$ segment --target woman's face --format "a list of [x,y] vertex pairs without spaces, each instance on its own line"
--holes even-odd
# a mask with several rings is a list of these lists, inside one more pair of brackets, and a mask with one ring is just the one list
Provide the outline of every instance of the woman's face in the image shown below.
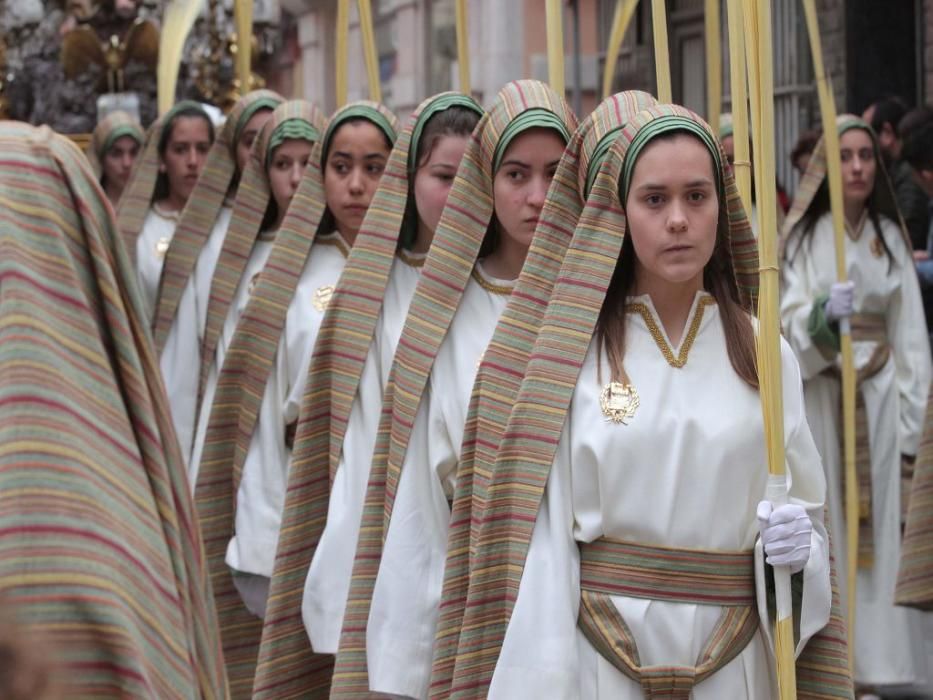
[[272,115],[272,109],[258,109],[243,126],[239,134],[236,146],[236,157],[238,172],[242,174],[248,163],[252,146],[255,140],[262,128]]
[[635,164],[625,205],[627,233],[631,238],[636,258],[636,288],[658,288],[658,283],[672,285],[696,284],[701,289],[703,272],[714,251],[719,217],[719,203],[712,157],[708,149],[698,138],[685,134],[677,134],[670,138],[655,139],[644,148]]
[[468,135],[443,135],[435,142],[428,159],[420,164],[415,174],[413,186],[416,206],[420,225],[432,236],[438,224],[445,206],[450,189],[469,140]]
[[125,187],[140,149],[139,141],[130,136],[122,136],[116,139],[104,155],[102,166],[104,181],[120,191]]
[[498,171],[494,174],[493,186],[495,214],[499,224],[501,234],[526,247],[530,246],[546,197],[548,189],[566,145],[564,139],[556,130],[549,128],[531,128],[515,137],[504,152]]
[[171,128],[171,133],[166,143],[165,150],[161,157],[161,170],[167,177],[170,199],[183,206],[193,190],[204,165],[211,146],[211,134],[207,120],[201,117],[191,116],[182,116],[175,119]]
[[268,171],[271,192],[277,206],[280,220],[287,210],[292,198],[299,186],[310,157],[313,146],[312,142],[302,139],[287,139],[274,150],[269,164]]
[[841,163],[844,198],[847,204],[864,204],[872,193],[874,185],[877,164],[872,140],[868,132],[860,128],[853,128],[844,132],[840,138]]
[[352,239],[359,230],[383,173],[390,151],[384,132],[370,121],[361,119],[342,124],[334,133],[331,138],[324,174],[324,184],[326,203],[334,217],[338,230],[345,238]]

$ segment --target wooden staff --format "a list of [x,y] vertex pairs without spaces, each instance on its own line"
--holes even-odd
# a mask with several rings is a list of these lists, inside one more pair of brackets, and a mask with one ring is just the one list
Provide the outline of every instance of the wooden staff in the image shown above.
[[602,93],[603,99],[611,94],[615,70],[624,37],[639,0],[618,0],[615,11],[608,45],[604,70]]
[[720,0],[706,0],[704,17],[705,29],[705,35],[707,90],[707,121],[717,130],[720,120],[720,116],[722,96],[722,67],[720,13]]
[[[730,64],[730,75],[734,149],[735,159],[733,165],[737,186],[746,212],[751,212],[752,199],[751,188],[751,167],[749,147],[747,93],[746,76],[746,59],[744,35],[744,19],[742,9],[742,0],[728,0],[728,21]],[[714,128],[718,128],[718,124],[713,124]]]
[[456,0],[456,29],[458,60],[459,84],[460,93],[471,94],[471,83],[469,55],[469,44],[467,6],[467,0]]
[[371,0],[358,0],[358,7],[365,64],[368,78],[370,99],[375,102],[382,102],[382,97],[378,63],[372,14]]
[[253,9],[253,0],[234,0],[234,15],[237,38],[236,71],[240,95],[244,95],[251,89],[251,67]]
[[[760,388],[769,474],[766,496],[776,507],[788,503],[784,443],[782,366],[781,361],[778,250],[774,154],[773,67],[770,0],[758,0],[746,4],[746,36],[749,59],[749,77],[752,87],[753,134],[755,142],[755,184],[759,230],[760,281],[759,286],[759,333],[757,346]],[[790,567],[774,567],[776,618],[774,639],[780,700],[796,699],[795,652]]]
[[[850,670],[854,671],[855,600],[858,556],[858,523],[859,511],[856,469],[855,422],[856,385],[850,324],[848,318],[839,320],[842,367],[843,447],[846,491],[845,504],[847,539],[847,596]],[[839,281],[847,281],[847,270],[845,255],[845,228],[839,138],[836,123],[836,109],[830,83],[825,73],[816,10],[813,0],[804,0],[803,4],[808,31],[821,112],[832,218],[835,240],[836,275]]]
[[665,0],[652,0],[652,8],[653,30],[656,69],[657,97],[660,103],[669,103],[673,101],[672,95],[670,65],[665,4]]
[[336,55],[336,84],[335,88],[337,109],[341,107],[347,102],[347,72],[348,50],[349,16],[349,0],[338,0],[337,10],[335,51]]
[[562,96],[565,91],[563,30],[562,25],[562,5],[561,0],[546,0],[547,45],[549,82],[553,90]]

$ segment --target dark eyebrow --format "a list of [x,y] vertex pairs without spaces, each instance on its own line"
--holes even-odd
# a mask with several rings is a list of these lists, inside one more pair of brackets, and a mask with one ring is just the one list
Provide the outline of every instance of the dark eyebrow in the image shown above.
[[381,159],[383,160],[387,158],[387,156],[381,153],[371,153],[364,156],[364,160]]
[[508,165],[512,165],[528,169],[532,166],[524,162],[520,161],[516,159],[510,159],[505,161],[500,164],[500,168]]

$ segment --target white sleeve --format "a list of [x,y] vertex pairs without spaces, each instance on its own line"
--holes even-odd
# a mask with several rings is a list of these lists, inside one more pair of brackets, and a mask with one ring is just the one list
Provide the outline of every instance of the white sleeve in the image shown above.
[[[830,557],[828,537],[824,522],[824,513],[826,498],[826,483],[823,467],[806,419],[800,370],[789,344],[781,340],[786,470],[786,480],[789,502],[804,506],[811,520],[812,526],[810,556],[803,570],[803,592],[800,604],[800,636],[795,652],[799,655],[809,639],[828,624],[831,604]],[[765,591],[765,565],[760,538],[755,547],[757,595],[760,619],[769,620]],[[772,643],[771,624],[761,625],[769,642]]]
[[572,506],[570,429],[567,420],[535,524],[515,605],[510,618],[488,697],[510,700],[514,698],[570,698],[579,696],[579,672],[577,620],[580,596],[580,559],[578,546],[573,536],[574,519]]
[[441,475],[456,464],[460,445],[453,444],[442,414],[428,387],[422,400],[413,428],[399,482],[373,594],[367,629],[367,655],[371,691],[418,698],[427,697],[431,675],[435,632],[442,590],[450,510]]
[[[892,273],[900,276],[900,289],[893,299],[887,315],[888,337],[893,349],[900,409],[899,424],[899,437],[902,453],[916,456],[922,435],[931,377],[931,360],[929,340],[921,295],[915,267],[912,260],[907,257],[905,246],[901,245],[902,253],[894,263]],[[888,235],[885,239],[890,240],[895,236]],[[897,232],[897,241],[901,237]]]

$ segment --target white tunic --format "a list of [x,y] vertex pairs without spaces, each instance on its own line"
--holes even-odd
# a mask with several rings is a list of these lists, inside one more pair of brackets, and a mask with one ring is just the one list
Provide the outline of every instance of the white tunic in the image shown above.
[[[214,361],[209,368],[205,389],[198,414],[197,428],[188,471],[192,492],[194,491],[219,375],[228,348],[233,339],[240,318],[248,305],[253,287],[253,281],[262,270],[272,250],[275,234],[263,234],[255,242],[229,307],[216,345]],[[209,282],[206,286],[205,300],[209,298],[210,288]],[[206,303],[203,313],[206,320]]]
[[307,574],[302,605],[303,619],[312,647],[316,652],[333,654],[337,652],[349,588],[366,490],[382,406],[382,395],[390,373],[395,351],[420,274],[419,258],[406,254],[409,263],[398,257],[394,260],[372,342],[362,370],[357,398],[352,404],[339,461],[329,499],[327,520]]
[[194,441],[200,362],[200,351],[206,323],[207,308],[212,278],[230,220],[232,211],[229,207],[222,207],[210,234],[200,252],[187,284],[180,297],[175,317],[166,340],[160,359],[160,363],[176,432],[186,464],[190,459]]
[[[931,358],[921,297],[911,254],[895,224],[882,217],[883,237],[894,258],[892,264],[874,241],[876,232],[869,221],[856,240],[845,236],[848,279],[855,283],[855,313],[884,315],[887,320],[887,337],[893,351],[886,366],[862,385],[869,427],[872,469],[872,512],[874,532],[874,566],[858,571],[856,616],[855,681],[873,685],[920,683],[924,680],[925,659],[919,626],[922,614],[893,604],[900,551],[900,454],[917,454],[930,382]],[[835,280],[834,239],[830,214],[824,215],[798,254],[796,236],[789,241],[790,262],[783,267],[782,321],[788,340],[798,356],[802,372],[808,419],[826,470],[840,590],[845,599],[847,566],[840,444],[841,417],[839,380],[821,373],[840,360],[824,358],[806,330],[815,297],[827,293]],[[867,363],[876,344],[865,341],[852,343],[856,369]]]
[[[756,549],[758,605],[762,621],[767,619],[756,507],[768,484],[760,395],[740,379],[729,362],[718,306],[707,306],[685,365],[680,370],[668,364],[641,314],[629,314],[625,368],[641,400],[628,424],[607,423],[598,398],[611,373],[604,353],[598,374],[595,343],[590,347],[578,379],[534,530],[517,598],[491,685],[490,698],[532,697],[642,700],[643,690],[598,653],[577,627],[580,593],[580,544],[604,537],[667,547],[737,551]],[[827,538],[821,522],[826,482],[805,418],[799,372],[792,351],[782,343],[784,426],[790,501],[804,505],[813,522],[810,559],[805,566],[799,650],[828,621],[831,598]],[[693,665],[721,613],[720,607],[612,596],[612,600],[633,633],[643,665]],[[694,688],[691,698],[740,700],[776,697],[767,623],[739,655]],[[628,300],[643,303],[670,345],[648,295]],[[700,292],[691,310],[686,329],[697,312]]]
[[137,279],[144,304],[147,322],[151,322],[154,313],[165,255],[180,217],[180,212],[169,212],[154,203],[150,208],[136,242]]
[[350,248],[336,233],[316,237],[286,314],[285,326],[276,353],[274,364],[267,381],[253,437],[245,460],[238,492],[234,535],[227,547],[226,562],[235,571],[268,578],[272,575],[285,496],[291,448],[286,442],[286,428],[297,420],[314,345],[326,307],[321,301],[330,299],[321,293],[336,286]]
[[404,463],[373,594],[367,630],[367,653],[370,687],[375,691],[421,698],[427,696],[430,679],[434,638],[442,589],[450,511],[465,424],[476,373],[515,282],[490,279],[478,262],[440,348],[416,417]]

